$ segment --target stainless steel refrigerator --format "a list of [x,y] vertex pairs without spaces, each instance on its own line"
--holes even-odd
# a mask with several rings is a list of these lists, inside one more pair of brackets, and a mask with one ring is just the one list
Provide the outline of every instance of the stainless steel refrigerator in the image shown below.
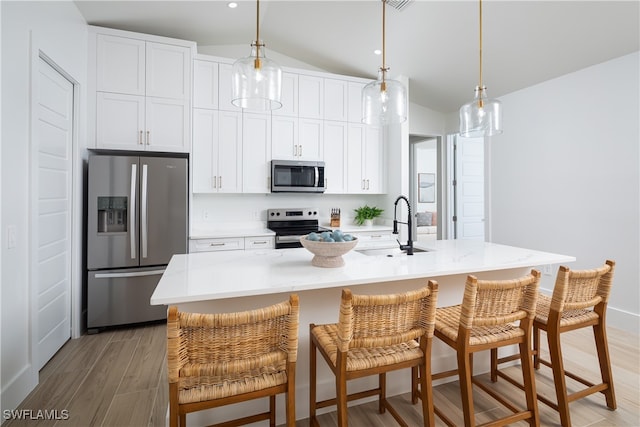
[[186,158],[130,156],[91,154],[88,163],[87,280],[87,327],[91,333],[103,327],[166,319],[166,306],[150,306],[150,298],[172,255],[187,253],[188,217],[188,171]]

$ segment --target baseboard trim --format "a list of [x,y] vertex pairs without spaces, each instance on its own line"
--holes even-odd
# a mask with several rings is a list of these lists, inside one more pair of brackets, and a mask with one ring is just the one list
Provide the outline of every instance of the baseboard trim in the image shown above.
[[640,334],[640,315],[623,310],[608,306],[607,313],[607,326],[612,327],[636,334]]

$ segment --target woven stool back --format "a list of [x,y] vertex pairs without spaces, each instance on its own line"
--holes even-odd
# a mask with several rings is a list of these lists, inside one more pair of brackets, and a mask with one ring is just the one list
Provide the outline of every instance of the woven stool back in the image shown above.
[[615,265],[615,261],[607,260],[604,266],[598,268],[576,271],[571,271],[568,267],[562,266],[559,269],[551,301],[551,310],[559,312],[574,310],[579,310],[595,306],[600,302],[607,303],[609,298],[613,277]]

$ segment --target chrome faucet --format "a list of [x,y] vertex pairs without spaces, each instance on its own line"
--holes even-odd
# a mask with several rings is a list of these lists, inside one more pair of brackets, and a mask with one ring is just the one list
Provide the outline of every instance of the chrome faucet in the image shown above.
[[[406,245],[401,244],[397,239],[399,245],[401,250],[406,251],[407,255],[413,255],[412,227],[412,216],[411,207],[409,201],[405,196],[401,195],[395,200],[394,205],[393,234],[398,234],[398,223],[402,224],[406,224],[408,228],[408,240]],[[408,212],[408,217],[407,222],[401,222],[397,220],[397,207],[398,203],[401,199],[405,201],[407,206]]]

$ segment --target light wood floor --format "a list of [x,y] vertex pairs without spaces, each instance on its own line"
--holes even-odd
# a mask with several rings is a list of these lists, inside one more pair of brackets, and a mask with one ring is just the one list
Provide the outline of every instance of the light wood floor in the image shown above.
[[[20,409],[42,410],[47,409],[68,410],[69,420],[6,421],[3,426],[115,426],[120,427],[163,426],[168,401],[167,392],[165,345],[165,327],[162,323],[140,327],[112,330],[69,341],[40,372],[40,384],[23,402]],[[573,426],[640,426],[639,363],[640,358],[639,337],[622,331],[609,328],[609,340],[618,409],[612,412],[606,408],[602,394],[594,395],[571,404]],[[591,330],[581,330],[562,335],[568,369],[594,380],[599,378]],[[367,403],[349,409],[349,425],[366,427],[397,425],[389,414],[378,414],[376,403]],[[454,422],[462,424],[457,381],[435,387],[434,396],[436,405],[449,413]],[[481,423],[503,415],[505,411],[482,392],[475,390],[476,421]],[[389,399],[411,426],[421,425],[420,405],[412,406],[407,394]],[[553,398],[554,392],[550,369],[543,367],[536,374],[538,391]],[[540,403],[541,424],[545,426],[560,425],[557,413]],[[515,398],[522,394],[502,379],[492,386],[508,391]],[[335,412],[320,416],[321,425],[336,426]],[[307,420],[300,420],[297,426],[308,426]],[[512,374],[517,375],[520,367],[511,367]],[[440,420],[436,418],[436,425],[444,425]]]

